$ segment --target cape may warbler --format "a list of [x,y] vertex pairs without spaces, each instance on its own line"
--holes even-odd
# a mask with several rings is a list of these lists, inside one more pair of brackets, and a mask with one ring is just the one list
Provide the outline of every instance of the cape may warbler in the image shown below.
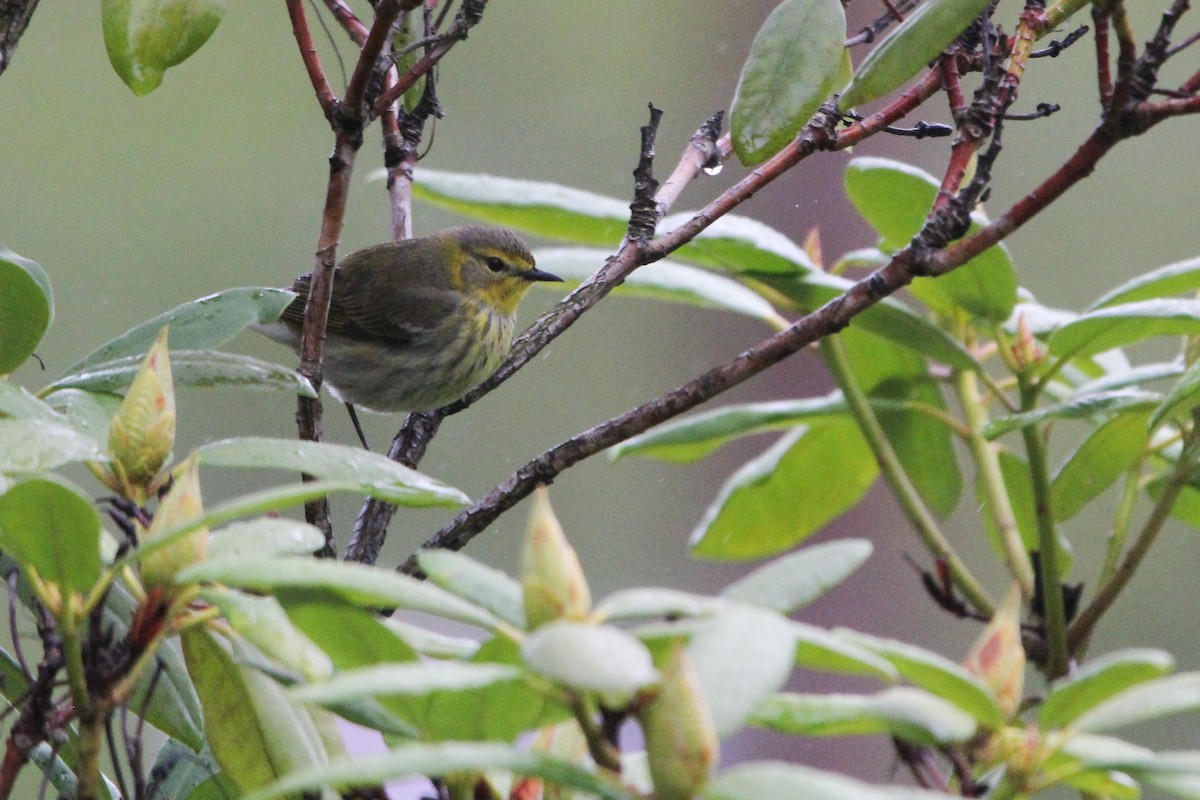
[[[561,281],[559,277],[538,269],[527,245],[508,229],[471,226],[445,230],[429,237],[376,245],[348,255],[335,269],[324,359],[324,376],[333,394],[344,402],[380,412],[429,410],[457,400],[492,374],[508,354],[512,340],[516,308],[534,281]],[[304,311],[311,282],[310,272],[295,279],[290,289],[298,294],[276,322],[255,329],[299,352]]]

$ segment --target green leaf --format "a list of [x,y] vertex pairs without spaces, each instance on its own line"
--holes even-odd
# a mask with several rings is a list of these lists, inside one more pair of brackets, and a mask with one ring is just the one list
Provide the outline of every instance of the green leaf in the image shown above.
[[1075,718],[1073,726],[1076,730],[1088,732],[1104,732],[1123,725],[1132,724],[1176,713],[1200,709],[1200,672],[1190,672],[1138,684],[1102,702]]
[[[206,800],[210,796],[217,800],[236,796],[236,787],[220,773],[220,768],[207,749],[199,753],[173,739],[168,739],[156,756],[151,772],[154,777],[154,792],[151,796],[156,800],[168,798],[175,800]],[[205,795],[201,787],[210,782],[223,782],[226,794]]]
[[1120,414],[1096,427],[1078,446],[1056,472],[1051,481],[1051,503],[1055,519],[1061,522],[1075,516],[1087,504],[1143,458],[1150,436],[1146,422],[1149,412],[1145,409],[1135,410]]
[[878,474],[878,465],[856,426],[850,420],[840,419],[797,429],[732,475],[693,533],[691,540],[694,555],[710,558],[743,559],[776,554],[799,543],[860,501]]
[[[845,174],[846,194],[859,212],[882,236],[879,248],[886,252],[895,252],[905,247],[922,228],[937,196],[939,182],[927,173],[904,163],[882,158],[860,157],[850,161]],[[910,291],[932,309],[944,315],[951,313],[953,307],[958,306],[978,317],[995,322],[1002,322],[1009,318],[1016,302],[1017,279],[1015,269],[1004,245],[995,245],[954,271],[935,278],[917,278],[910,286]],[[987,218],[979,211],[972,213],[971,233],[987,224]]]
[[571,762],[536,753],[520,751],[510,745],[454,742],[434,745],[421,744],[405,745],[385,754],[299,770],[261,791],[246,795],[242,800],[270,800],[328,786],[339,788],[378,786],[395,779],[416,775],[438,777],[457,772],[477,772],[500,770],[535,777],[608,800],[636,800],[636,795],[615,782],[603,778]]
[[181,636],[184,654],[207,720],[206,739],[223,771],[243,791],[251,791],[302,765],[324,765],[329,761],[308,713],[289,698],[280,686],[257,670],[244,664],[246,654],[227,651],[212,633],[199,626],[184,629]]
[[657,682],[660,676],[653,665],[650,653],[642,642],[623,630],[609,625],[593,625],[564,620],[557,620],[541,626],[527,636],[521,648],[522,657],[531,670],[575,690],[596,692],[616,702],[627,702],[637,691]]
[[1038,722],[1043,729],[1064,727],[1089,710],[1112,697],[1138,684],[1166,675],[1174,668],[1175,659],[1167,652],[1149,649],[1125,649],[1086,662],[1071,676],[1054,682],[1038,711]]
[[688,647],[688,652],[711,711],[718,735],[724,737],[741,728],[762,700],[782,687],[792,670],[797,650],[797,635],[791,622],[775,612],[751,606],[733,605],[707,618],[694,621]]
[[1106,293],[1086,309],[1090,311],[1114,305],[1158,298],[1171,297],[1200,290],[1200,257],[1170,264],[1138,275],[1134,278],[1119,285]]
[[1154,337],[1195,334],[1200,332],[1200,301],[1184,300],[1154,299],[1112,306],[1089,312],[1058,329],[1048,340],[1051,351],[1060,358],[1077,357],[1092,355]]
[[94,366],[127,357],[140,357],[145,355],[163,327],[169,325],[173,360],[176,349],[202,351],[216,348],[250,326],[274,321],[295,297],[294,293],[280,289],[260,287],[245,287],[226,290],[188,302],[138,325],[115,339],[98,348],[66,370],[66,376],[83,372]]
[[0,245],[0,376],[12,372],[31,355],[47,329],[54,316],[53,296],[48,278],[40,265],[22,257]]
[[1099,415],[1122,413],[1126,414],[1142,410],[1148,411],[1158,405],[1159,394],[1136,389],[1123,389],[1077,395],[1061,403],[993,419],[983,428],[983,435],[989,439],[995,439],[1007,433],[1051,420],[1082,419]]
[[846,28],[844,11],[839,0],[783,0],[772,11],[757,34],[742,70],[731,111],[732,142],[742,164],[751,166],[770,158],[792,141],[833,89],[841,64]]
[[212,532],[208,544],[208,560],[252,560],[269,558],[281,555],[296,555],[311,554],[325,545],[324,535],[316,527],[296,520],[265,517],[232,524]]
[[1113,371],[1076,388],[1076,394],[1085,394],[1134,386],[1139,388],[1142,384],[1162,380],[1178,378],[1186,371],[1182,364],[1177,361],[1145,364],[1127,369]]
[[590,616],[591,620],[599,622],[657,619],[673,619],[708,615],[724,607],[725,603],[721,599],[670,589],[646,588],[620,590],[608,596],[597,605]]
[[849,412],[840,391],[823,397],[763,402],[729,406],[699,413],[663,424],[613,447],[609,452],[612,461],[631,455],[639,455],[679,463],[689,463],[705,457],[734,438],[770,431],[794,428],[800,423],[815,418],[844,416]]
[[270,659],[310,680],[326,679],[333,674],[333,664],[328,655],[294,627],[275,597],[259,597],[222,587],[208,587],[201,592],[201,597],[218,608],[229,625]]
[[840,629],[834,632],[850,642],[870,650],[891,662],[905,679],[966,711],[988,730],[997,730],[1005,724],[1004,715],[994,694],[983,681],[960,665],[928,650],[894,640],[879,638],[846,629]]
[[100,550],[100,520],[90,500],[74,488],[54,480],[35,478],[15,484],[0,496],[0,547],[27,568],[34,568],[42,579],[56,584],[64,592],[88,592],[99,577],[101,569]]
[[355,447],[332,444],[260,437],[239,437],[205,444],[199,448],[201,462],[207,466],[286,470],[290,472],[302,471],[322,479],[358,482],[364,491],[396,503],[417,507],[434,506],[458,507],[471,502],[462,492],[378,454]]
[[38,419],[0,419],[0,473],[30,473],[51,470],[66,463],[80,461],[107,461],[108,456],[104,449],[92,439],[78,432],[64,422],[55,422]]
[[[979,371],[980,366],[963,346],[940,327],[893,297],[885,297],[854,318],[855,326],[952,368]],[[775,275],[755,272],[752,276],[756,281],[762,282],[796,304],[801,311],[810,312],[846,293],[856,284],[842,277],[820,272],[812,272],[799,276]]]
[[1187,800],[1200,800],[1200,751],[1178,751],[1174,752],[1158,752],[1152,764],[1137,770],[1131,770],[1132,774],[1140,781]]
[[65,389],[46,394],[46,403],[64,416],[75,430],[89,437],[102,447],[107,448],[111,421],[119,409],[122,399],[119,395],[103,393],[93,393],[77,389]]
[[849,84],[840,92],[839,107],[844,110],[881,98],[904,84],[939,56],[987,7],[989,0],[929,0],[913,11],[863,60]]
[[418,551],[417,558],[421,569],[430,581],[446,590],[490,611],[500,618],[518,628],[525,628],[524,600],[520,583],[505,573],[481,563],[459,552],[441,549]]
[[[761,320],[773,325],[784,322],[770,303],[758,294],[733,280],[682,264],[662,261],[640,267],[628,276],[615,292],[625,294],[724,310]],[[603,265],[610,254],[605,250],[578,248],[553,248],[533,251],[539,267],[563,278],[568,285],[578,285]]]
[[873,546],[869,541],[860,539],[846,539],[811,546],[774,560],[726,587],[721,593],[723,597],[768,608],[784,614],[791,614],[812,602],[855,572],[873,552]]
[[913,351],[869,333],[851,327],[839,334],[851,370],[877,417],[893,450],[922,499],[938,514],[947,515],[956,507],[962,486],[951,430],[944,421],[916,409],[920,407],[935,412],[947,413],[946,404],[938,383],[930,377],[928,363]]
[[907,687],[894,687],[872,695],[818,694],[779,694],[768,698],[755,710],[751,723],[793,735],[814,736],[833,736],[887,734],[924,747],[966,741],[976,733],[976,723],[974,718],[944,700],[923,691]]
[[810,800],[949,800],[950,795],[900,786],[875,786],[838,774],[796,764],[768,761],[742,763],[724,770],[710,781],[700,795],[705,800],[761,800],[765,798],[784,798]]
[[6,379],[0,378],[0,414],[17,419],[33,419],[48,422],[62,422],[64,418],[47,403],[30,393],[20,385],[13,383]]
[[[199,387],[232,386],[258,390],[279,391],[287,394],[311,397],[317,396],[310,382],[291,368],[243,355],[205,351],[171,350],[171,367],[175,386]],[[49,385],[45,391],[54,392],[69,388],[83,389],[92,392],[121,393],[128,387],[141,366],[142,356],[129,356],[92,365],[81,371],[70,373]]]
[[[512,741],[523,732],[560,722],[571,717],[571,711],[553,696],[540,681],[536,689],[526,677],[495,683],[472,690],[437,693],[412,712],[412,718],[419,720],[423,737],[432,740]],[[523,676],[528,671],[517,643],[499,634],[483,644],[472,658],[472,663],[483,665],[508,665],[519,669]]]
[[[784,234],[752,218],[727,213],[701,230],[697,236],[672,254],[674,258],[703,266],[736,274],[760,273],[793,275],[817,270],[807,253]],[[659,230],[671,231],[687,223],[701,212],[685,211],[664,218],[659,224]]]
[[899,673],[888,661],[863,648],[848,642],[823,629],[797,622],[792,622],[792,630],[797,640],[795,664],[798,666],[816,671],[869,676],[887,682],[896,682],[899,678]]
[[316,590],[332,593],[346,602],[366,608],[402,608],[429,613],[492,630],[500,622],[490,613],[435,586],[408,576],[358,564],[291,556],[263,561],[211,561],[195,564],[180,571],[176,577],[178,584],[211,582],[262,593],[275,593],[288,590]]
[[327,680],[296,686],[288,692],[294,699],[324,704],[333,704],[386,695],[426,696],[439,691],[463,691],[517,678],[521,673],[515,668],[492,664],[466,664],[454,662],[421,662],[417,663],[384,664],[343,671]]
[[215,0],[102,0],[101,11],[105,44],[112,67],[130,89],[138,96],[148,94],[160,85],[166,70],[183,62],[204,44],[216,29],[225,11],[224,4]]
[[[413,198],[472,217],[544,238],[600,247],[615,245],[625,233],[629,215],[628,202],[557,184],[476,174],[444,172],[423,167],[417,171],[413,187]],[[372,174],[373,179],[386,178],[386,170],[380,170]]]
[[1157,428],[1165,419],[1178,413],[1187,416],[1200,401],[1200,363],[1190,365],[1168,392],[1159,405],[1150,416],[1146,424],[1149,430]]

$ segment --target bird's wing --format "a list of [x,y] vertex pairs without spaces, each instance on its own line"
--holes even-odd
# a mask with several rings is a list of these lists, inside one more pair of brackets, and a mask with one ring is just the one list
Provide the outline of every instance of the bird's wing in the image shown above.
[[[447,315],[454,312],[455,299],[445,293],[426,292],[422,293],[405,292],[403,297],[379,297],[369,291],[349,292],[355,273],[337,269],[334,274],[333,295],[327,325],[327,332],[354,339],[408,346],[427,337]],[[311,274],[305,274],[294,280],[291,290],[298,294],[280,316],[285,321],[302,325],[311,282]]]

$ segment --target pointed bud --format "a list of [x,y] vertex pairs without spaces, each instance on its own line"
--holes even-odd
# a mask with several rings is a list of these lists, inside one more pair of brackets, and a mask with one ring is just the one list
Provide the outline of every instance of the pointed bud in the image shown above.
[[1019,369],[1025,370],[1044,361],[1045,354],[1037,344],[1035,340],[1024,313],[1018,315],[1017,330],[1017,341],[1012,348],[1013,358]]
[[656,800],[690,800],[705,786],[717,761],[719,744],[713,719],[685,645],[682,641],[674,641],[660,665],[662,679],[657,696],[638,713],[646,742],[647,758]]
[[[203,511],[199,481],[199,456],[193,455],[175,470],[173,484],[163,500],[143,541],[151,542],[162,533],[180,526],[202,515]],[[208,527],[202,527],[147,555],[141,562],[142,581],[150,588],[157,586],[171,587],[176,573],[184,567],[203,561],[207,557]]]
[[810,228],[805,237],[803,244],[803,248],[812,263],[819,268],[824,269],[821,240],[819,227],[815,226]]
[[118,491],[139,503],[145,499],[156,477],[170,455],[174,443],[176,424],[176,411],[167,341],[167,328],[164,327],[147,354],[111,424],[109,436],[109,449],[113,457],[112,467]]
[[1006,716],[1012,717],[1021,703],[1026,659],[1021,640],[1020,621],[1021,598],[1019,587],[1014,586],[1009,592],[989,623],[976,641],[964,662],[966,668],[985,682],[995,693]]
[[528,629],[533,629],[547,622],[563,618],[579,621],[586,618],[591,608],[590,590],[577,555],[568,542],[551,507],[546,487],[539,487],[534,494],[532,511],[521,560],[521,581]]

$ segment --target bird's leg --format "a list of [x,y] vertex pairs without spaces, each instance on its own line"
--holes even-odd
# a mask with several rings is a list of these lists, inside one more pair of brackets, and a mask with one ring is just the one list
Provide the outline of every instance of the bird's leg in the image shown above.
[[354,406],[347,402],[345,405],[355,430],[362,445],[369,453],[371,451],[363,430],[361,426]]

